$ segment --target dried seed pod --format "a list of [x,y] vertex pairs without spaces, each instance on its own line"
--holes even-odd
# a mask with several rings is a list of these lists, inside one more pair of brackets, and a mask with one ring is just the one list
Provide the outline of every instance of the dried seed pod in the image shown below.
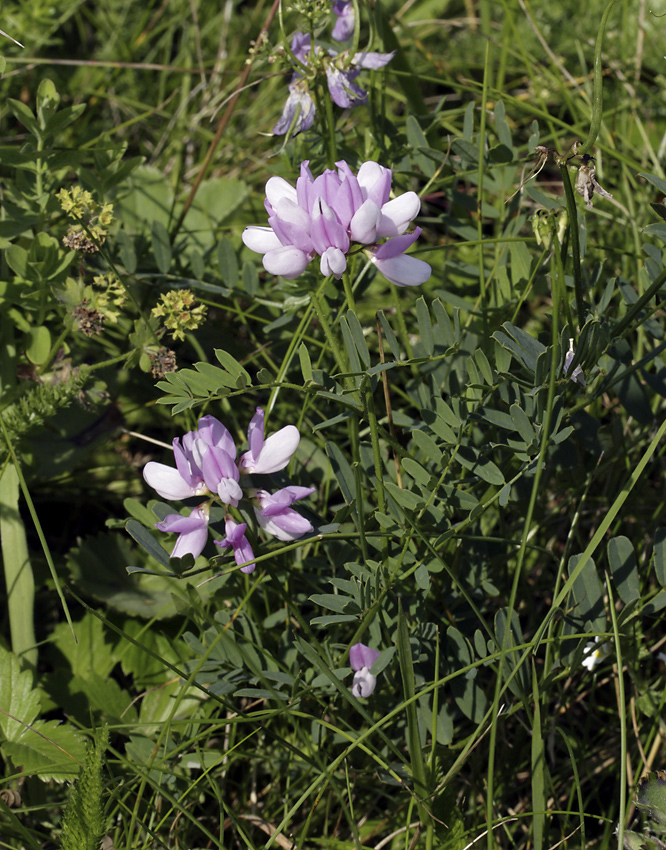
[[600,186],[595,176],[596,170],[593,158],[588,155],[583,155],[583,162],[580,166],[576,177],[575,186],[576,191],[583,197],[589,210],[593,210],[592,199],[595,191],[602,197],[611,199],[612,195]]

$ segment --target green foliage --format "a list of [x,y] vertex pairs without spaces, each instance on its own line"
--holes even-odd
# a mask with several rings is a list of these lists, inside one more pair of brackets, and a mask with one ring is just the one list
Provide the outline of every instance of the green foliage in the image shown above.
[[104,727],[98,730],[86,750],[85,762],[78,778],[71,788],[68,804],[63,813],[61,844],[63,850],[97,850],[106,830],[107,819],[104,813],[104,804],[103,759],[108,743],[108,729]]

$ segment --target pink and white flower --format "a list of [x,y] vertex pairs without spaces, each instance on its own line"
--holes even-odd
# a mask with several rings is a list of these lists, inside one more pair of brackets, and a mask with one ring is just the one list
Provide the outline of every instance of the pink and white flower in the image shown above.
[[351,647],[349,656],[351,668],[355,671],[352,687],[352,695],[358,698],[367,698],[374,692],[376,685],[376,677],[369,671],[381,653],[361,643],[357,643]]
[[314,178],[305,160],[295,188],[281,177],[271,177],[266,185],[266,206],[269,226],[248,226],[242,236],[245,246],[262,255],[264,268],[270,273],[292,279],[299,276],[316,256],[320,256],[320,272],[339,279],[347,268],[347,256],[353,244],[371,246],[369,256],[380,272],[397,285],[419,285],[430,277],[430,266],[426,263],[403,254],[421,234],[420,227],[410,234],[404,233],[420,210],[420,199],[415,192],[409,191],[390,200],[392,171],[372,161],[363,163],[356,176],[345,161],[336,162],[337,171],[328,169]]

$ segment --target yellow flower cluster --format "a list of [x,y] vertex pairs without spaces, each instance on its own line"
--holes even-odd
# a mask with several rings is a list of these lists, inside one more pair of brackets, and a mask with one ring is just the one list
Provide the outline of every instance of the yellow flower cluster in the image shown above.
[[204,322],[207,308],[203,305],[196,306],[196,299],[189,289],[169,291],[162,295],[158,304],[152,311],[152,315],[163,319],[163,323],[175,340],[184,339],[186,331],[194,330]]

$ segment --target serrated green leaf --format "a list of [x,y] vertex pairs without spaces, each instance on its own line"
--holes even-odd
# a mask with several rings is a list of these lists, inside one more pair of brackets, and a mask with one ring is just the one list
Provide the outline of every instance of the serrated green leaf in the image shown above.
[[37,775],[44,780],[51,780],[59,782],[70,780],[77,776],[85,759],[85,742],[82,736],[78,735],[70,726],[53,721],[37,721],[28,729],[24,729],[22,736],[17,740],[5,743],[2,750],[11,758],[14,765],[21,768],[23,775]]
[[40,707],[40,700],[38,691],[33,688],[33,674],[29,671],[22,671],[20,661],[14,654],[0,646],[0,710],[0,730],[6,742],[19,740],[25,729],[25,724],[31,724],[38,715]]

